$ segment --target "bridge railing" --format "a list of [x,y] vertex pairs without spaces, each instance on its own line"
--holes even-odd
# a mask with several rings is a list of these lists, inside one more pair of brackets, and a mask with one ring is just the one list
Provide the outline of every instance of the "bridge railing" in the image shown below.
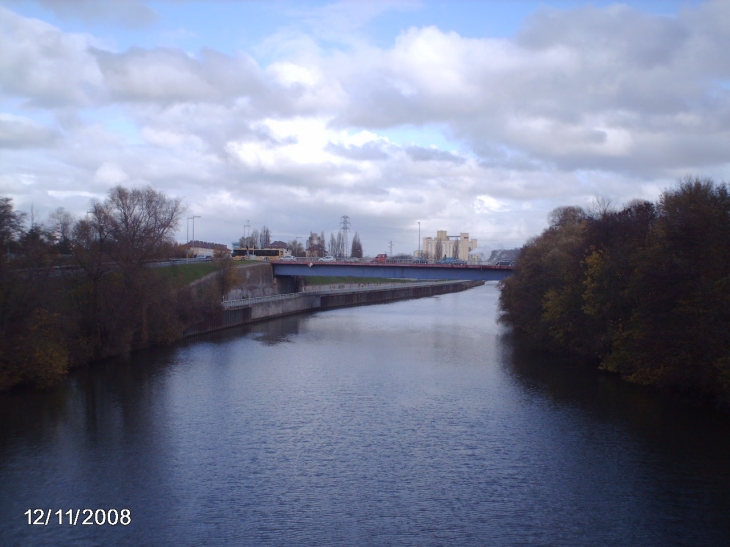
[[341,259],[334,261],[328,261],[320,262],[319,258],[311,257],[299,257],[295,260],[273,261],[272,264],[302,264],[337,265],[357,266],[358,265],[396,265],[419,266],[451,266],[455,267],[462,266],[471,266],[494,267],[499,268],[504,267],[482,262],[470,261],[465,264],[454,264],[450,263],[442,264],[435,260],[422,261],[407,259],[388,259],[385,261],[377,261],[370,259]]

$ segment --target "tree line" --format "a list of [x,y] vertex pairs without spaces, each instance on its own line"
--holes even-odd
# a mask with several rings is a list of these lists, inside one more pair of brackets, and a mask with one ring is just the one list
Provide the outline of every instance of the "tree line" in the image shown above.
[[180,337],[185,326],[202,313],[214,311],[220,299],[216,294],[204,301],[187,293],[188,288],[174,289],[166,278],[147,266],[150,261],[178,253],[172,237],[178,227],[184,210],[179,199],[170,198],[150,187],[130,189],[119,186],[112,189],[105,200],[93,202],[85,218],[76,219],[62,208],[54,212],[46,225],[32,222],[30,228],[24,228],[26,214],[14,210],[10,198],[0,198],[0,302],[0,389],[23,383],[42,385],[52,383],[72,366],[152,345],[166,344]]
[[536,346],[595,360],[601,369],[616,372],[629,381],[708,398],[730,409],[730,194],[726,183],[718,184],[710,179],[686,178],[674,189],[665,191],[656,202],[636,200],[617,210],[601,200],[589,211],[576,207],[562,207],[552,211],[548,228],[523,247],[513,275],[503,281],[500,299],[501,321],[520,331]]
[[[328,254],[335,257],[340,258],[348,256],[345,239],[342,232],[338,232],[336,237],[332,232],[330,235],[329,245],[325,247],[324,240],[325,242],[324,232],[322,232],[317,243],[311,244],[305,249],[303,244],[296,238],[286,243],[286,248],[292,256],[300,257],[305,256],[308,251],[309,256],[322,257]],[[241,248],[260,249],[268,248],[272,243],[271,230],[265,225],[259,230],[254,228],[250,235],[242,236],[239,240],[239,245]],[[359,234],[356,232],[351,243],[349,256],[358,258],[362,258],[363,252]],[[272,242],[275,244],[284,242]]]

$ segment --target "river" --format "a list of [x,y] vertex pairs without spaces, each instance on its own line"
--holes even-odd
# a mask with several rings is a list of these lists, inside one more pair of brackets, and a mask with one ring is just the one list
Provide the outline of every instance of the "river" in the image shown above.
[[[468,291],[422,299],[294,316],[219,333],[74,371],[63,384],[49,391],[0,394],[0,545],[122,545],[379,546],[576,545],[709,546],[730,545],[730,420],[722,415],[688,406],[585,367],[530,353],[496,322],[498,287],[492,283]],[[97,510],[93,518],[118,520],[115,525],[82,524],[85,509]],[[124,525],[118,519],[123,509],[129,510]]]

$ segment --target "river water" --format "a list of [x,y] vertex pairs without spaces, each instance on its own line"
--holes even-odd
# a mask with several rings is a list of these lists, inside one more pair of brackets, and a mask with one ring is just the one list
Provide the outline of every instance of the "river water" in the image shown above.
[[[529,353],[496,320],[497,286],[490,284],[466,292],[375,306],[351,308],[285,318],[216,334],[75,371],[64,384],[51,391],[10,393],[0,396],[0,545],[207,545],[296,546],[647,545],[730,546],[730,420],[709,411],[694,409],[584,367]],[[68,524],[66,510],[129,509],[129,524],[97,525]],[[28,508],[53,512],[48,524],[28,525]]]

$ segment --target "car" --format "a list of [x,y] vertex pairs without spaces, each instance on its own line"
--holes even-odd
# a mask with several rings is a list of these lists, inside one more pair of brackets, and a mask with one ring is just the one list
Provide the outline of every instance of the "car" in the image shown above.
[[456,259],[452,257],[447,257],[437,261],[437,264],[458,265],[464,265],[468,264],[464,260],[460,259]]
[[291,255],[286,255],[279,258],[279,261],[296,261],[297,259],[297,258]]
[[336,262],[336,258],[328,255],[327,256],[319,258],[319,262]]
[[515,265],[515,261],[513,260],[501,260],[496,263],[496,266],[507,266],[514,267]]
[[413,264],[426,264],[429,262],[425,259],[423,258],[414,258],[412,261]]
[[387,254],[379,254],[370,262],[375,263],[386,263],[387,259]]

